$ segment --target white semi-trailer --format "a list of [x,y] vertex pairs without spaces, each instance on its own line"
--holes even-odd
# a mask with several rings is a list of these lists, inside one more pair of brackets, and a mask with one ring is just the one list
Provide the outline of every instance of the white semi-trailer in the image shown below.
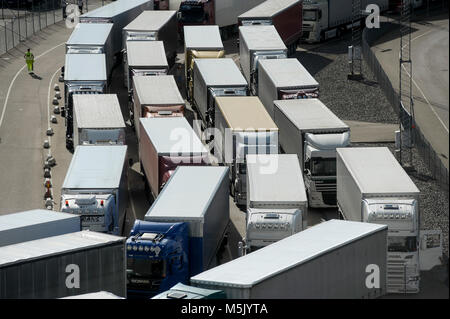
[[111,31],[113,27],[113,23],[98,23],[94,24],[82,23],[78,23],[75,27],[70,37],[66,43],[66,53],[71,54],[105,54],[107,74],[110,77],[115,63],[115,60],[113,48],[112,35]]
[[247,171],[247,214],[246,247],[250,251],[263,247],[292,235],[306,228],[308,205],[306,192],[298,157],[294,154],[281,154],[255,155],[246,155]]
[[0,252],[0,299],[51,299],[101,291],[106,291],[121,297],[126,297],[126,261],[125,238],[106,234],[88,231],[80,231],[71,233],[34,240],[1,247]]
[[387,254],[387,292],[394,293],[417,293],[419,289],[420,276],[419,249],[432,249],[427,252],[437,251],[438,247],[433,247],[425,240],[428,235],[426,231],[419,233],[419,199],[420,191],[387,147],[383,147],[337,148],[337,201],[339,209],[343,217],[348,220],[388,225]]
[[[352,12],[353,4],[353,0],[303,0],[303,37],[306,42],[314,43],[334,37],[338,36],[344,31],[352,27],[352,22],[353,16]],[[381,13],[389,8],[389,0],[361,0],[361,11],[365,11],[368,5],[371,4],[378,5]],[[363,21],[356,21],[359,25]],[[361,18],[365,19],[366,18],[363,14]]]
[[229,58],[222,58],[220,59],[199,59],[195,61],[193,76],[193,103],[196,108],[205,127],[214,127],[215,105],[215,97],[222,96],[248,96],[248,86],[246,81],[233,59]]
[[165,52],[163,41],[126,41],[127,54],[124,58],[124,85],[128,88],[129,96],[131,96],[133,88],[132,85],[132,78],[135,76],[144,76],[167,75],[169,68],[169,66]]
[[77,146],[73,156],[61,189],[61,211],[74,214],[81,217],[81,226],[83,230],[87,230],[111,233],[116,235],[121,234],[122,230],[123,220],[128,204],[127,169],[128,168],[127,153],[127,146],[117,145],[111,146]]
[[73,99],[74,107],[74,139],[74,145],[122,145],[126,144],[125,128],[126,128],[118,99],[116,94],[96,94],[92,95],[74,95]]
[[178,36],[177,29],[177,24],[176,11],[172,10],[156,10],[158,11],[149,10],[143,12],[135,19],[133,21],[123,28],[123,32],[122,39],[124,51],[124,55],[126,55],[126,41],[163,41],[167,58],[167,59],[172,66],[176,59],[177,43]]
[[115,55],[120,54],[123,48],[122,35],[122,29],[126,26],[145,10],[152,10],[154,5],[153,0],[119,0],[100,7],[84,14],[79,17],[79,23],[113,23],[112,34],[113,51]]
[[305,182],[309,197],[309,206],[314,207],[329,207],[336,206],[336,148],[349,146],[350,140],[350,128],[319,100],[313,99],[279,100],[274,101],[274,120],[279,128],[279,140],[281,148],[287,153],[297,154],[304,172]]
[[[201,273],[191,278],[191,285],[207,289],[224,290],[228,299],[324,299],[328,298],[349,299],[375,298],[386,294],[386,256],[387,226],[383,225],[335,220],[330,220],[293,235],[253,252]],[[375,285],[367,285],[367,281],[373,281],[368,270],[377,269],[378,277],[373,279]]]
[[287,48],[274,26],[241,26],[239,29],[239,35],[240,45],[239,49],[241,69],[249,85],[253,95],[258,95],[258,73],[259,61],[265,59],[282,59],[287,58]]
[[108,78],[106,66],[106,58],[105,54],[66,54],[65,61],[64,88],[65,105],[61,112],[62,116],[65,116],[66,134],[66,148],[73,153],[74,148],[73,133],[73,98],[75,95],[86,94],[102,94],[107,93],[108,87]]
[[70,214],[40,209],[34,209],[36,210],[31,210],[20,212],[0,216],[0,247],[43,238],[47,237],[56,236],[68,233],[80,231],[80,217]]
[[303,66],[297,59],[274,59],[262,60],[259,62],[258,79],[258,85],[260,89],[257,94],[271,116],[274,117],[274,105],[273,101],[278,100],[314,98],[319,98],[319,84],[309,72]]

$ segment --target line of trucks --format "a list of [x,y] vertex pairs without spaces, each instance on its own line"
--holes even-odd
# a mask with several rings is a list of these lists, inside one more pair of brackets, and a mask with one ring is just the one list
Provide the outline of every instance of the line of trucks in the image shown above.
[[[121,297],[177,299],[195,298],[374,298],[389,293],[413,293],[419,290],[420,269],[430,269],[440,249],[440,234],[432,231],[421,231],[419,223],[419,191],[387,148],[350,148],[350,129],[319,100],[319,85],[298,60],[288,58],[288,48],[274,25],[242,22],[240,28],[241,72],[234,61],[226,58],[218,26],[185,26],[184,30],[187,95],[203,128],[199,137],[184,116],[185,105],[174,77],[164,72],[154,72],[159,58],[170,60],[167,49],[175,39],[144,34],[159,20],[148,18],[158,11],[145,11],[135,19],[150,23],[150,28],[141,25],[143,33],[136,27],[120,30],[122,48],[113,51],[124,53],[125,83],[129,91],[129,110],[138,140],[140,165],[148,195],[155,199],[142,221],[137,219],[127,239],[121,237],[128,206],[128,158],[122,113],[115,94],[107,94],[107,52],[67,53],[65,69],[66,85],[66,120],[71,122],[70,145],[74,153],[61,190],[60,216],[72,217],[72,227],[49,225],[43,217],[33,221],[35,211],[0,216],[0,255],[0,298],[59,298],[75,294],[66,286],[66,253],[77,251],[77,263],[94,254],[106,254],[110,271],[99,270],[105,264],[88,264],[90,277],[81,283],[84,288],[80,293],[107,291]],[[230,194],[246,214],[246,236],[239,246],[240,257],[221,265],[217,255],[226,247],[230,223]],[[345,220],[332,220],[313,226],[307,224],[308,207],[337,207]],[[39,272],[42,263],[51,265],[59,276],[32,279],[42,283],[29,287],[17,287],[17,282]],[[378,268],[378,284],[372,287],[366,285],[367,267],[374,265]],[[85,62],[92,58],[92,67],[80,72],[70,61],[82,57]],[[103,80],[90,75],[98,64],[102,65]],[[268,41],[259,41],[253,36],[262,30]],[[160,21],[172,21],[175,11]],[[27,236],[9,235],[24,230]],[[102,8],[118,6],[119,0]],[[56,240],[63,242],[57,248],[52,245]],[[143,56],[143,50],[151,50],[152,54]],[[91,83],[103,88],[96,92]],[[221,165],[211,165],[217,159]],[[211,1],[197,1],[205,5]]]

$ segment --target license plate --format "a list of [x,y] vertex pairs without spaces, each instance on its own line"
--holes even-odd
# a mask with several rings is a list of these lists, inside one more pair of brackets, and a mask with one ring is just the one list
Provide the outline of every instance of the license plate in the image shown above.
[[94,223],[98,223],[102,222],[102,216],[81,216],[81,221],[84,222]]

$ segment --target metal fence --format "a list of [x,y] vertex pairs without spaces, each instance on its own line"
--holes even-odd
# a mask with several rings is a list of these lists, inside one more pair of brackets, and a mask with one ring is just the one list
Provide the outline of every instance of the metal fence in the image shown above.
[[[5,53],[41,30],[49,26],[64,20],[62,2],[78,5],[78,0],[20,0],[16,1],[0,0],[1,11],[0,14],[0,55]],[[83,0],[83,13],[100,6],[110,3],[112,0]]]
[[[384,22],[380,28],[366,29],[363,32],[362,50],[364,58],[370,69],[375,75],[380,86],[389,102],[402,120],[404,126],[409,126],[410,114],[402,106],[399,100],[399,95],[393,86],[390,80],[370,47],[375,41],[386,33],[398,31],[399,27],[397,23],[389,22]],[[414,146],[418,151],[421,157],[429,169],[432,176],[445,190],[449,191],[449,174],[448,170],[444,165],[441,158],[437,154],[421,131],[419,125],[414,120],[412,134],[412,141],[414,141]]]

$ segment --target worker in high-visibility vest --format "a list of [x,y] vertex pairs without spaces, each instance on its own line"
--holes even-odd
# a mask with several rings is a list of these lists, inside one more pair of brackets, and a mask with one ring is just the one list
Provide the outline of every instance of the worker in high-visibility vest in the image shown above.
[[25,58],[28,70],[29,73],[33,73],[33,70],[34,56],[31,52],[30,49],[27,49],[27,51],[24,56],[24,58]]

